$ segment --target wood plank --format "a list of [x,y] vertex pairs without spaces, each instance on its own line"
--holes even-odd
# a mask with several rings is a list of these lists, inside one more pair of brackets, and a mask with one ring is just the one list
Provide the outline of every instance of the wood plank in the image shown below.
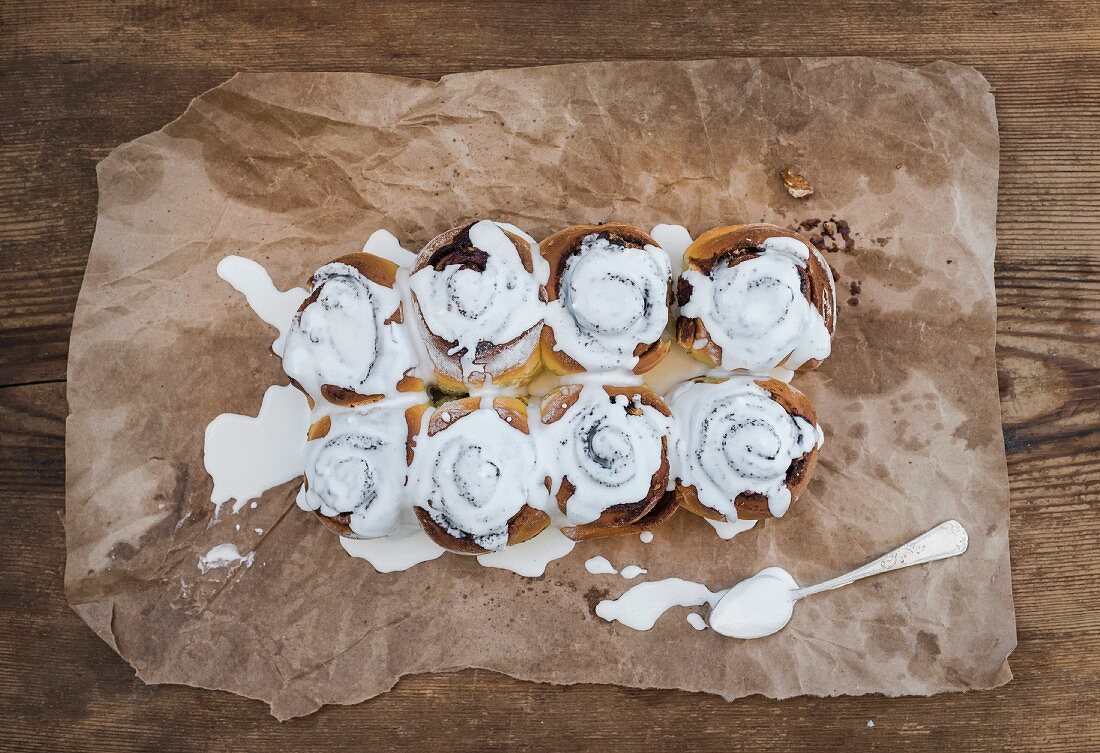
[[[831,2],[810,10],[795,2],[679,3],[486,2],[475,10],[435,0],[354,8],[349,4],[248,1],[200,4],[51,1],[0,5],[0,270],[0,386],[0,411],[0,731],[0,748],[52,750],[304,750],[543,749],[852,750],[1094,750],[1100,747],[1100,573],[1094,555],[1100,520],[1100,191],[1100,7],[1097,3]],[[1012,496],[1012,556],[1020,646],[1013,658],[1016,681],[996,691],[925,698],[743,699],[731,704],[705,695],[587,685],[564,688],[526,683],[485,671],[410,677],[379,699],[278,726],[261,704],[222,693],[178,687],[149,688],[67,608],[63,595],[64,383],[68,333],[95,221],[95,163],[116,145],[159,127],[183,111],[190,98],[240,70],[362,70],[432,78],[456,71],[601,59],[663,59],[776,54],[875,55],[915,64],[945,58],[979,67],[996,91],[1002,139],[998,226],[999,367]]]

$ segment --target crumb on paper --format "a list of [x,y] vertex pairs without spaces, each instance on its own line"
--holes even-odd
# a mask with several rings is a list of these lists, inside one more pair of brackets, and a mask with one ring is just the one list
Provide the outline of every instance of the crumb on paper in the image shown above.
[[874,721],[869,719],[866,724],[867,728],[874,728],[875,726]]
[[843,251],[850,252],[855,249],[855,243],[854,234],[849,223],[845,220],[834,217],[828,219],[814,218],[806,219],[799,223],[797,229],[807,235],[811,243],[818,251],[834,253]]
[[780,173],[781,178],[789,194],[796,199],[801,199],[811,196],[814,192],[813,187],[806,177],[793,171],[790,167]]

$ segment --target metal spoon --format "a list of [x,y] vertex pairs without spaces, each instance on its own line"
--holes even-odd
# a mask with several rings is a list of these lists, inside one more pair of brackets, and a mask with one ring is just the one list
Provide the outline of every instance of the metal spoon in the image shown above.
[[959,522],[951,519],[894,550],[848,573],[812,586],[801,588],[786,571],[780,568],[768,568],[731,588],[712,609],[709,620],[710,626],[721,634],[741,638],[754,638],[769,635],[783,628],[791,620],[794,602],[823,591],[836,589],[867,577],[962,554],[968,547],[968,534]]

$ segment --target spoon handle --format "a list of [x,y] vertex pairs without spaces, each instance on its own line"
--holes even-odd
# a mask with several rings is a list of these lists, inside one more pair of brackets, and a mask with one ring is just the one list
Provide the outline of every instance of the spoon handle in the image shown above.
[[958,555],[966,551],[968,544],[968,534],[958,521],[951,520],[941,524],[898,548],[848,573],[816,585],[794,590],[793,597],[797,600],[823,591],[836,589],[867,577]]

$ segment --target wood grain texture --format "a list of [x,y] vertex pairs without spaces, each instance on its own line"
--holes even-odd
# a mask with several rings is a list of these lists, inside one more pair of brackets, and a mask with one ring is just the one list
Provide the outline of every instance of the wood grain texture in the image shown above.
[[[411,3],[339,4],[251,1],[230,3],[5,2],[0,9],[0,367],[0,748],[16,750],[450,750],[947,750],[1100,750],[1100,571],[1095,552],[1100,529],[1100,155],[1100,3],[828,2],[813,8],[787,2],[698,3],[483,3],[473,7],[433,0]],[[1012,658],[1016,680],[995,691],[921,698],[745,699],[730,703],[706,695],[585,685],[564,688],[528,683],[483,671],[409,677],[379,699],[279,725],[256,701],[178,686],[149,688],[67,608],[62,590],[64,477],[65,364],[70,323],[96,219],[95,163],[118,144],[157,128],[182,112],[190,98],[241,70],[359,70],[431,78],[458,71],[603,59],[672,59],[749,55],[853,55],[879,56],[916,64],[944,58],[978,67],[995,87],[1002,142],[998,227],[998,360],[1012,493],[1012,558],[1020,646]]]

